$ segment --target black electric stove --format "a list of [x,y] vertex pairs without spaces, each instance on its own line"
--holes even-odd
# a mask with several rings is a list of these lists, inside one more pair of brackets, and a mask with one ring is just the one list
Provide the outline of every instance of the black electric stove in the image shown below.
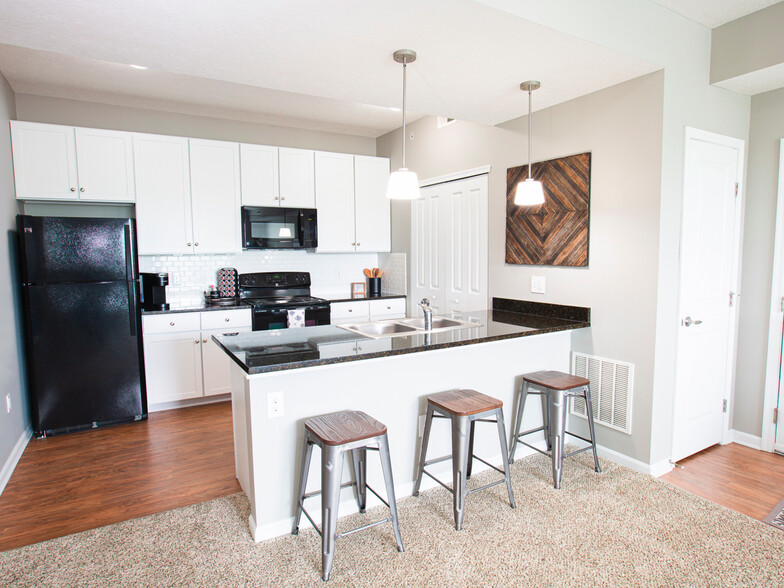
[[258,273],[239,274],[239,295],[242,303],[253,307],[253,331],[289,328],[289,311],[301,308],[305,310],[305,326],[313,326],[330,324],[330,303],[326,300],[311,296],[310,289],[311,281],[309,272],[262,272]]

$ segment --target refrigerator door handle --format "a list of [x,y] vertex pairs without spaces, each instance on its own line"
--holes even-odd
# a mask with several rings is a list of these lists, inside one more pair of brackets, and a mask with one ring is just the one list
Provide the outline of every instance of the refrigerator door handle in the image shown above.
[[134,260],[133,241],[132,226],[130,222],[129,222],[124,225],[125,254],[126,266],[126,280],[135,280],[137,277],[134,270]]
[[137,334],[137,313],[138,315],[136,289],[137,283],[134,281],[128,281],[127,283],[129,303],[128,308],[129,308],[130,328],[130,334],[135,337]]

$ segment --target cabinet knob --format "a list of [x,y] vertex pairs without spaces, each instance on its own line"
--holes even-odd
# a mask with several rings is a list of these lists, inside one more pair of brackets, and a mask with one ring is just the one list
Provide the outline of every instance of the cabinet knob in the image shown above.
[[170,326],[174,326],[175,324],[176,323],[172,321],[171,323],[170,321]]
[[391,306],[390,306],[385,307],[389,310],[390,308],[391,310]]
[[358,242],[357,241],[356,246],[360,246],[361,244],[362,243]]
[[196,242],[195,241],[194,246],[198,247],[200,245],[198,244],[200,243]]
[[350,309],[349,307],[348,312],[353,312],[353,309]]
[[76,188],[74,187],[72,187],[70,188],[71,192],[75,192],[76,190]]
[[280,198],[282,199],[280,200],[284,200],[287,198],[284,196]]
[[225,320],[225,322],[230,322],[230,318],[227,317],[223,320]]
[[189,241],[186,245],[189,247],[193,246],[192,245]]
[[351,243],[352,246],[356,246],[356,243]]
[[279,198],[280,197],[276,196],[275,195],[274,200],[279,200]]
[[202,341],[203,343],[207,343],[207,339],[203,339]]
[[201,340],[197,339],[193,342],[197,345],[201,342],[199,341]]
[[85,188],[84,187],[80,187],[80,192],[83,192],[81,193],[85,192]]

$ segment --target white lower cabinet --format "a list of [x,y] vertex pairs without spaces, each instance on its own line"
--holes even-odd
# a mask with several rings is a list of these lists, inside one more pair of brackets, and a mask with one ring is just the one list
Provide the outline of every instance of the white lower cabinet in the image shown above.
[[212,335],[225,335],[251,330],[251,309],[235,309],[218,311],[148,315],[142,317],[145,368],[148,406],[160,404],[230,393],[230,359],[212,339]]
[[356,300],[344,302],[333,302],[330,306],[331,324],[339,324],[353,322],[363,322],[406,317],[406,297],[400,298],[389,298],[374,300]]

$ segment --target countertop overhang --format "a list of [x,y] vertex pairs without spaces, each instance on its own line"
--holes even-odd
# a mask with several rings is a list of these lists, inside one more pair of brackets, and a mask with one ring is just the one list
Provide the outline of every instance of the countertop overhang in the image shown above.
[[[590,308],[541,303],[508,299],[493,298],[493,309],[458,313],[461,319],[477,322],[477,326],[429,333],[421,332],[414,334],[375,339],[353,334],[335,325],[240,333],[228,336],[213,336],[213,340],[249,375],[312,367],[449,348],[590,327]],[[386,341],[382,349],[372,341]]]

